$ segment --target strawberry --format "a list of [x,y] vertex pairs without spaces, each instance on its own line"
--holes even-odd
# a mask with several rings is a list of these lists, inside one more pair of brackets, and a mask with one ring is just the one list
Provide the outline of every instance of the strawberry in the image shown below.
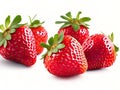
[[37,54],[38,54],[42,53],[43,49],[44,48],[40,46],[41,41],[42,42],[46,43],[48,36],[48,34],[44,27],[41,25],[45,22],[41,22],[38,20],[33,20],[35,19],[35,15],[32,20],[29,16],[30,20],[30,25],[29,26],[33,33],[35,38],[36,46]]
[[[109,37],[103,34],[98,34],[92,35],[88,38],[86,40],[82,45],[82,46],[84,50],[84,52],[86,56],[86,58],[88,62],[88,70],[90,70],[99,69],[111,66],[114,62],[116,58],[116,52],[118,51],[118,47],[115,46],[112,41],[113,41],[113,32]],[[108,38],[110,37],[111,39]]]
[[64,34],[62,33],[58,34],[60,35],[56,34],[53,36],[55,37],[51,37],[48,42],[49,44],[40,43],[42,44],[40,45],[46,48],[47,48],[47,53],[43,56],[44,58],[44,64],[48,71],[54,75],[64,77],[71,76],[83,73],[87,70],[87,61],[84,54],[81,44],[74,38],[73,37],[68,35],[64,36]]
[[56,24],[60,24],[63,23],[63,24],[59,30],[58,32],[59,34],[62,30],[63,31],[65,35],[70,35],[76,39],[82,44],[89,35],[88,27],[89,25],[85,23],[91,20],[89,17],[84,17],[80,18],[81,11],[80,13],[79,11],[76,17],[77,18],[72,18],[71,12],[69,12],[65,14],[67,15],[65,16],[61,16],[62,19],[65,19],[65,21],[56,21]]
[[21,21],[21,16],[19,15],[17,15],[14,19],[10,25],[10,16],[7,17],[5,23],[5,27],[2,23],[2,25],[0,25],[0,30],[1,28],[2,32],[0,32],[0,52],[1,56],[8,60],[23,64],[24,65],[29,66],[33,65],[36,61],[36,48],[34,36],[31,30],[28,26],[26,26],[23,24],[19,24]]

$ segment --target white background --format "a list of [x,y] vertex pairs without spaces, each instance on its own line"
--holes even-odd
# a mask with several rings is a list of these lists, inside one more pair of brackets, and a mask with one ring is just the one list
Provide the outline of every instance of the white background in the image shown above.
[[[61,26],[59,25],[55,25],[55,21],[57,20],[61,20],[59,16],[64,14],[70,10],[73,14],[74,17],[78,11],[82,11],[82,16],[88,16],[92,19],[89,24],[90,24],[90,34],[98,33],[103,32],[106,34],[111,34],[109,33],[114,32],[115,36],[115,42],[119,47],[120,45],[120,27],[119,23],[120,19],[120,9],[119,11],[120,5],[120,1],[118,0],[0,0],[0,24],[3,23],[7,15],[11,15],[13,19],[15,15],[19,14],[23,16],[23,22],[27,22],[28,20],[28,16],[34,16],[36,13],[38,18],[42,19],[40,20],[45,22],[43,25],[46,29],[48,31],[49,37],[55,34],[59,28]],[[18,64],[5,60],[1,57],[0,58],[0,90],[52,90],[78,90],[76,89],[85,90],[120,90],[120,84],[119,86],[120,80],[120,53],[118,53],[118,55],[116,59],[116,62],[110,67],[105,69],[92,71],[88,71],[84,74],[68,78],[62,78],[56,77],[50,74],[45,68],[43,62],[44,61],[39,59],[41,55],[38,56],[36,64],[31,67],[26,67],[22,65]]]

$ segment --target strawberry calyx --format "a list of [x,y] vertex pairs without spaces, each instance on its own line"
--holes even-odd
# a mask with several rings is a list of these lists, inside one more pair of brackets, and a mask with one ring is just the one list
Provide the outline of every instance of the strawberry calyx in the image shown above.
[[29,27],[36,27],[41,26],[44,22],[45,21],[41,22],[39,21],[41,20],[35,19],[37,15],[35,15],[32,19],[29,15],[29,18],[30,22]]
[[52,53],[56,53],[61,49],[65,47],[65,46],[62,42],[64,38],[64,35],[62,31],[60,34],[55,34],[54,37],[50,37],[49,41],[48,39],[48,44],[44,43],[41,43],[40,45],[45,48],[47,49],[47,51],[42,57],[43,59],[46,55],[47,54],[49,56],[51,56]]
[[65,20],[66,21],[57,21],[54,23],[58,24],[62,24],[60,23],[64,24],[60,27],[63,28],[71,25],[74,30],[74,31],[78,31],[80,29],[80,25],[82,25],[86,27],[87,29],[89,25],[85,22],[87,22],[91,20],[91,18],[87,17],[82,17],[81,19],[80,14],[83,13],[79,11],[77,15],[76,14],[76,18],[73,18],[71,12],[66,13],[64,17],[63,15],[59,17],[61,17],[61,18]]
[[5,25],[1,24],[0,27],[1,32],[0,33],[0,46],[4,45],[2,46],[6,47],[7,45],[7,41],[12,39],[11,37],[11,33],[12,34],[17,30],[15,29],[21,26],[25,24],[20,24],[21,20],[21,16],[19,15],[18,15],[14,18],[12,22],[11,23],[10,16],[9,14],[5,20]]
[[[109,39],[113,42],[114,42],[114,33],[112,32],[109,36],[108,34]],[[119,47],[114,44],[115,52],[117,53],[119,51]]]

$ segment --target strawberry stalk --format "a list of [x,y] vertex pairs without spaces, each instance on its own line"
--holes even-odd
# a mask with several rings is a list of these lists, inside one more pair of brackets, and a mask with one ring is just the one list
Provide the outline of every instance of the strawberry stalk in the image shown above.
[[41,43],[40,45],[45,48],[47,49],[47,53],[45,53],[42,57],[43,59],[46,55],[47,54],[49,56],[51,56],[52,53],[57,53],[58,51],[59,50],[65,47],[66,46],[62,43],[64,36],[63,32],[59,33],[61,34],[55,34],[53,38],[52,36],[48,41],[48,44],[44,43]]
[[76,14],[76,18],[73,18],[71,12],[66,13],[64,17],[63,15],[59,17],[61,17],[61,18],[65,20],[66,21],[57,21],[54,23],[58,24],[62,24],[62,23],[64,24],[60,27],[63,28],[71,25],[75,31],[78,31],[80,29],[80,25],[82,25],[86,27],[87,29],[89,25],[85,22],[87,22],[91,20],[91,18],[87,17],[83,17],[81,18],[80,16],[82,12],[79,11],[77,15]]
[[44,22],[45,21],[41,22],[39,21],[41,20],[35,19],[37,15],[35,15],[32,19],[29,15],[30,24],[28,25],[31,27],[36,27],[41,26]]
[[6,47],[7,45],[7,41],[12,39],[11,37],[11,33],[12,34],[17,30],[15,29],[25,24],[20,24],[21,20],[21,16],[19,15],[18,15],[14,18],[12,22],[11,22],[9,14],[5,20],[5,25],[1,24],[0,26],[0,30],[3,32],[0,32],[0,46],[4,45],[2,46]]

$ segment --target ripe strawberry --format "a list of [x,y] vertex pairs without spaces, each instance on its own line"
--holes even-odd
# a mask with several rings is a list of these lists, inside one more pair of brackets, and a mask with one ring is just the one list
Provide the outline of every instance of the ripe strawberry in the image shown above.
[[89,35],[88,27],[89,25],[84,22],[87,22],[91,20],[89,17],[86,17],[80,18],[81,11],[80,13],[79,11],[76,17],[77,18],[72,18],[71,12],[69,12],[65,14],[67,15],[65,16],[61,16],[61,18],[67,20],[65,21],[56,21],[56,24],[60,24],[63,23],[62,27],[61,27],[58,32],[59,34],[62,30],[63,31],[65,35],[70,35],[74,37],[76,39],[82,44]]
[[34,16],[32,20],[30,17],[30,25],[29,26],[33,33],[35,38],[36,46],[37,54],[38,54],[42,53],[43,49],[44,48],[40,46],[41,41],[42,42],[46,43],[46,42],[48,38],[48,34],[44,27],[41,25],[45,22],[41,22],[38,20],[34,20],[35,16]]
[[67,35],[64,37],[63,33],[58,34],[60,35],[57,34],[53,37],[50,38],[48,42],[49,44],[49,45],[42,43],[41,42],[41,46],[46,47],[48,51],[47,52],[44,56],[44,62],[45,66],[49,72],[53,74],[53,75],[66,77],[67,76],[71,76],[83,73],[87,70],[87,61],[84,54],[81,44],[74,38],[71,36]]
[[86,40],[82,45],[82,46],[84,50],[84,52],[86,56],[86,58],[88,62],[88,70],[100,69],[103,68],[111,66],[114,62],[116,58],[116,51],[118,51],[118,48],[115,46],[114,45],[112,41],[113,41],[113,34],[112,32],[111,36],[108,36],[112,39],[111,40],[108,38],[109,37],[103,34],[96,34],[91,36],[87,39]]
[[26,26],[22,24],[19,24],[21,20],[21,16],[19,15],[17,15],[14,19],[12,23],[10,25],[10,16],[7,17],[5,23],[5,27],[4,25],[0,25],[0,30],[1,28],[2,32],[0,32],[0,53],[5,59],[17,62],[23,64],[27,66],[29,66],[33,65],[36,61],[36,48],[34,36],[31,30]]

